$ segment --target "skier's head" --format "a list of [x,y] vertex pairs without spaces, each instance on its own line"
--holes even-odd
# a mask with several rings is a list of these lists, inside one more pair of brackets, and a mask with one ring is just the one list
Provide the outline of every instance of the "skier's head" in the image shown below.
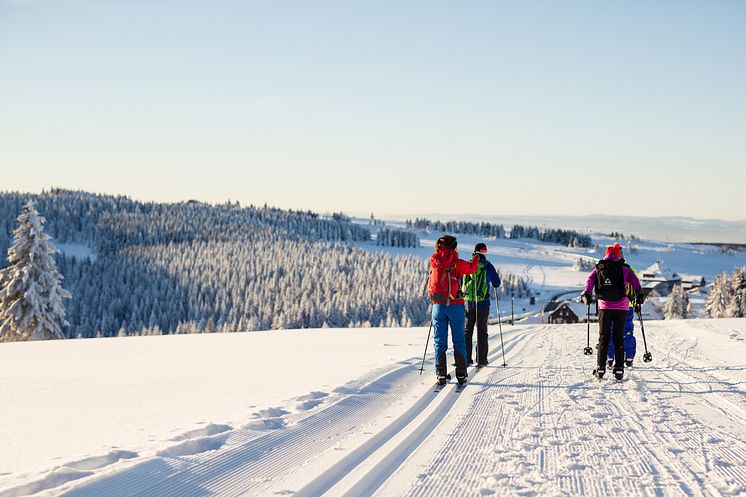
[[487,248],[486,244],[480,242],[475,245],[474,250],[474,254],[477,255],[486,256],[488,251],[487,252]]
[[457,247],[457,242],[456,238],[450,235],[445,234],[438,238],[435,245],[435,250],[438,251],[444,249],[455,250]]
[[617,243],[613,245],[606,248],[605,254],[607,259],[623,259],[623,251],[621,245]]

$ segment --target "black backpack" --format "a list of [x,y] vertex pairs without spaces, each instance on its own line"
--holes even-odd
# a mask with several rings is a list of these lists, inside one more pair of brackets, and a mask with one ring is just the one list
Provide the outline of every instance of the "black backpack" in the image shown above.
[[621,260],[601,260],[596,265],[596,293],[599,300],[608,301],[620,300],[626,296],[623,268],[625,262]]

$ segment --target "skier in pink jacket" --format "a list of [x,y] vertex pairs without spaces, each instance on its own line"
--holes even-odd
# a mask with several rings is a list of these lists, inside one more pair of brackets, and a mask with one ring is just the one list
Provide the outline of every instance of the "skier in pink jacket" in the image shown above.
[[581,300],[588,305],[594,300],[592,296],[594,288],[598,299],[599,316],[599,341],[597,351],[597,367],[593,373],[597,378],[602,378],[605,373],[607,351],[609,346],[609,341],[613,341],[615,356],[615,360],[613,372],[617,380],[622,380],[624,372],[624,339],[623,332],[629,307],[629,300],[626,294],[626,286],[630,285],[635,294],[635,300],[637,304],[641,304],[645,298],[639,281],[633,270],[625,265],[621,257],[622,249],[619,243],[607,248],[605,257],[597,263],[596,267],[589,275]]

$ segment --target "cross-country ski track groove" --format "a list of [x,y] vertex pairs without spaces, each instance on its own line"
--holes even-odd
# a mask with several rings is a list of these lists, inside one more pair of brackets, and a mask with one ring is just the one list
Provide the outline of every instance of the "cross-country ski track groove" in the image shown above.
[[697,496],[746,495],[746,443],[726,422],[746,424],[746,403],[742,383],[724,375],[728,368],[687,362],[693,343],[664,336],[669,349],[655,348],[658,338],[648,335],[648,343],[654,354],[654,363],[629,368],[624,382],[591,379],[594,357],[584,357],[585,326],[528,325],[504,328],[507,368],[503,368],[498,327],[491,327],[489,367],[469,370],[469,383],[458,393],[454,381],[436,394],[430,348],[426,372],[419,376],[419,357],[395,365],[389,372],[377,371],[335,390],[337,398],[324,407],[288,416],[286,426],[266,433],[240,428],[215,436],[224,438],[217,449],[180,457],[164,455],[123,463],[118,471],[96,475],[43,494],[73,497],[145,496],[257,496],[274,495],[359,497],[364,496],[582,495],[593,496]]

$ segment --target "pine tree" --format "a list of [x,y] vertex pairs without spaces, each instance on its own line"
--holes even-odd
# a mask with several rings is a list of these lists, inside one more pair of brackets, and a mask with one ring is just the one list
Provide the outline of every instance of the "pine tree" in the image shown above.
[[664,315],[665,319],[687,319],[690,308],[690,305],[687,293],[683,289],[682,285],[676,285],[672,290],[664,309]]
[[722,274],[717,276],[711,285],[709,294],[705,303],[705,308],[711,318],[720,318],[727,317],[727,310],[729,302],[728,283],[728,278],[726,274]]
[[65,318],[63,299],[70,298],[70,293],[61,287],[62,277],[58,271],[53,255],[57,250],[50,241],[50,237],[44,232],[45,219],[37,211],[33,201],[28,201],[23,207],[18,219],[19,227],[15,230],[13,242],[8,252],[8,267],[0,271],[0,342],[64,338],[63,328],[69,325]]
[[730,317],[742,317],[746,316],[746,310],[745,306],[746,302],[746,268],[735,268],[730,281],[730,301],[726,313]]

